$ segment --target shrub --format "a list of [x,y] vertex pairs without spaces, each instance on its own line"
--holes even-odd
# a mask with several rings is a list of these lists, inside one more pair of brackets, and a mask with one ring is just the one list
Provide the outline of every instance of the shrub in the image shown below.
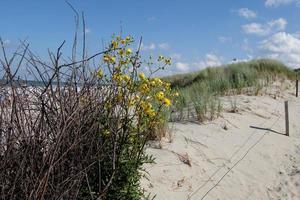
[[[114,37],[104,51],[88,57],[83,49],[82,59],[75,60],[78,51],[73,51],[72,61],[67,63],[63,60],[61,50],[64,44],[59,47],[55,53],[50,53],[51,65],[41,60],[28,49],[28,45],[23,43],[9,59],[3,47],[4,56],[0,59],[2,68],[4,72],[0,90],[0,121],[1,125],[0,150],[0,173],[1,199],[139,199],[143,196],[143,192],[139,185],[143,163],[153,162],[153,158],[144,153],[144,146],[149,139],[156,138],[156,132],[165,125],[167,119],[165,113],[171,103],[171,99],[177,95],[170,91],[170,85],[158,78],[149,78],[139,72],[141,65],[139,50],[135,52],[129,47],[134,42],[132,37]],[[29,77],[35,77],[35,82],[18,79],[21,67],[26,67],[30,72]],[[160,56],[157,61],[159,70],[170,64],[170,59]],[[96,61],[97,56],[101,56],[101,61],[95,66],[91,66],[92,60]],[[32,86],[28,83],[38,83],[40,86]],[[18,49],[23,49],[22,54]]]

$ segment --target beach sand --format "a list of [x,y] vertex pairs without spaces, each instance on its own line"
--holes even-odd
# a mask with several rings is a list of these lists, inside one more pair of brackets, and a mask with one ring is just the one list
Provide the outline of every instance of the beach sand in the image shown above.
[[[300,199],[300,96],[298,100],[294,95],[294,88],[282,89],[282,84],[275,84],[265,90],[263,96],[252,96],[240,95],[221,98],[224,105],[224,110],[221,117],[215,120],[202,123],[192,122],[170,123],[170,136],[164,138],[160,143],[156,142],[147,147],[147,153],[156,157],[155,164],[148,164],[144,166],[148,173],[141,183],[146,192],[160,200],[209,199],[213,200],[220,199],[240,200],[281,199]],[[285,99],[289,101],[290,137],[285,136],[285,126],[284,103]],[[233,99],[237,102],[239,112],[233,113],[229,112],[231,103]]]

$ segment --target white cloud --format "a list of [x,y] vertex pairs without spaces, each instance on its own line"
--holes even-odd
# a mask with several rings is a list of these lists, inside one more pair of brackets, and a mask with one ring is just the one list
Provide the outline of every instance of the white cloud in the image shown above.
[[221,59],[216,55],[211,53],[210,54],[206,54],[205,58],[199,62],[192,64],[195,66],[199,69],[202,69],[206,67],[218,66],[222,65]]
[[218,66],[222,65],[221,58],[216,55],[212,53],[207,53],[204,58],[197,62],[190,63],[181,61],[178,60],[181,60],[182,59],[182,55],[180,54],[173,54],[173,55],[172,59],[177,60],[175,63],[175,66],[176,70],[170,73],[183,72],[196,71],[207,67],[211,67]]
[[280,18],[276,20],[270,20],[272,21],[268,22],[269,27],[274,29],[276,30],[280,30],[280,31],[285,29],[287,24],[287,22],[284,18]]
[[178,62],[176,63],[176,67],[179,71],[184,72],[190,71],[189,70],[189,64],[188,63]]
[[285,5],[289,4],[294,3],[299,6],[300,4],[300,0],[266,0],[265,3],[266,6],[269,7],[276,7],[281,5]]
[[163,50],[169,50],[170,48],[169,44],[167,43],[160,43],[162,44],[158,44],[158,47]]
[[259,36],[265,36],[278,31],[282,31],[286,28],[287,22],[284,18],[278,18],[280,19],[270,21],[265,24],[255,23],[246,24],[242,26],[243,31],[247,34],[251,34]]
[[262,52],[261,56],[279,60],[291,67],[299,67],[300,65],[300,39],[296,37],[291,34],[284,32],[280,32],[273,35],[267,39],[262,41],[259,48]]
[[148,44],[146,44],[142,43],[141,48],[141,50],[147,51],[148,50],[154,50],[159,49],[164,50],[168,50],[170,49],[170,45],[168,43],[164,43],[156,44],[152,42]]
[[153,43],[148,44],[150,45],[146,45],[142,43],[141,46],[141,50],[147,51],[148,50],[155,50],[156,49],[156,45]]
[[176,60],[181,60],[182,58],[182,54],[176,53],[174,53],[170,55],[171,59]]
[[247,19],[255,18],[257,17],[257,13],[247,8],[242,8],[238,10],[238,12],[239,16],[243,17]]
[[222,43],[232,42],[232,38],[231,37],[221,36],[219,38],[218,36],[218,40],[221,44]]
[[242,26],[243,31],[248,34],[252,34],[256,35],[261,36],[267,35],[269,33],[269,29],[263,25],[259,23],[249,23],[251,24],[246,24]]

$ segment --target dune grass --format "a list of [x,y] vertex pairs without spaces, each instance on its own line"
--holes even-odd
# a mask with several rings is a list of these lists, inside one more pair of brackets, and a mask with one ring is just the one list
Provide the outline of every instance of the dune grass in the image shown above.
[[240,94],[251,91],[251,94],[258,95],[261,89],[265,86],[281,78],[294,79],[295,76],[294,71],[278,61],[266,59],[260,59],[247,62],[243,62],[217,67],[210,67],[200,71],[196,72],[165,77],[164,80],[171,83],[172,88],[176,89],[181,95],[178,101],[175,105],[175,110],[179,112],[183,112],[183,109],[189,105],[192,105],[200,122],[209,119],[214,119],[222,109],[222,106],[218,98],[220,96]]

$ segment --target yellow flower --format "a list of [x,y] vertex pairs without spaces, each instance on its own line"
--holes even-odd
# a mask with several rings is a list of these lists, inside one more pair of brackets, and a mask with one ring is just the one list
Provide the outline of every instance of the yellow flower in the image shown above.
[[109,62],[110,60],[110,56],[107,54],[106,53],[103,57],[104,62]]
[[178,94],[180,93],[176,92],[175,91],[174,96],[178,97],[180,95]]
[[132,51],[129,47],[127,50],[126,48],[126,54],[129,55],[133,52]]
[[121,60],[120,63],[122,65],[124,65],[128,63],[126,60]]
[[165,64],[167,65],[171,65],[171,59],[165,59]]
[[101,69],[100,68],[97,72],[97,76],[100,78],[103,77],[103,70]]
[[129,83],[131,80],[130,76],[126,74],[127,75],[123,75],[123,80],[127,83]]
[[165,88],[168,90],[170,90],[171,86],[171,84],[169,83],[165,83]]
[[110,135],[110,131],[108,129],[104,129],[106,130],[103,130],[102,134],[104,135],[102,136],[109,136]]
[[158,61],[160,61],[164,60],[164,56],[160,55],[159,54]]
[[124,39],[128,42],[131,40],[130,36],[128,36]]
[[111,63],[115,63],[116,59],[116,57],[110,57],[110,61]]
[[159,100],[160,101],[164,99],[164,94],[161,90],[160,92],[157,92],[155,96],[156,96],[157,100]]
[[150,83],[151,86],[155,86],[156,84],[156,83],[153,79]]
[[122,78],[121,78],[120,74],[117,73],[113,75],[112,79],[117,82],[120,83]]
[[156,116],[156,112],[152,109],[148,110],[147,110],[146,114],[151,117],[152,117]]
[[124,45],[126,44],[126,40],[121,40],[121,44]]
[[167,107],[171,105],[171,100],[167,98],[164,98],[163,102]]
[[141,104],[142,111],[147,115],[151,117],[154,117],[156,114],[153,108],[152,109],[152,104],[148,102],[142,101]]
[[144,84],[140,85],[140,92],[145,93],[149,92],[150,89],[149,88],[147,84],[146,83],[142,83]]
[[156,83],[154,84],[158,86],[162,85],[163,82],[162,82],[160,78],[155,78],[152,80]]
[[149,102],[141,101],[140,105],[143,110],[147,110],[152,108],[152,106]]
[[145,73],[139,73],[138,75],[141,80],[145,80],[146,78],[144,74]]
[[111,44],[111,45],[115,50],[118,46],[118,42],[116,41],[112,41]]
[[119,52],[120,57],[121,56],[124,56],[124,50],[122,48]]

